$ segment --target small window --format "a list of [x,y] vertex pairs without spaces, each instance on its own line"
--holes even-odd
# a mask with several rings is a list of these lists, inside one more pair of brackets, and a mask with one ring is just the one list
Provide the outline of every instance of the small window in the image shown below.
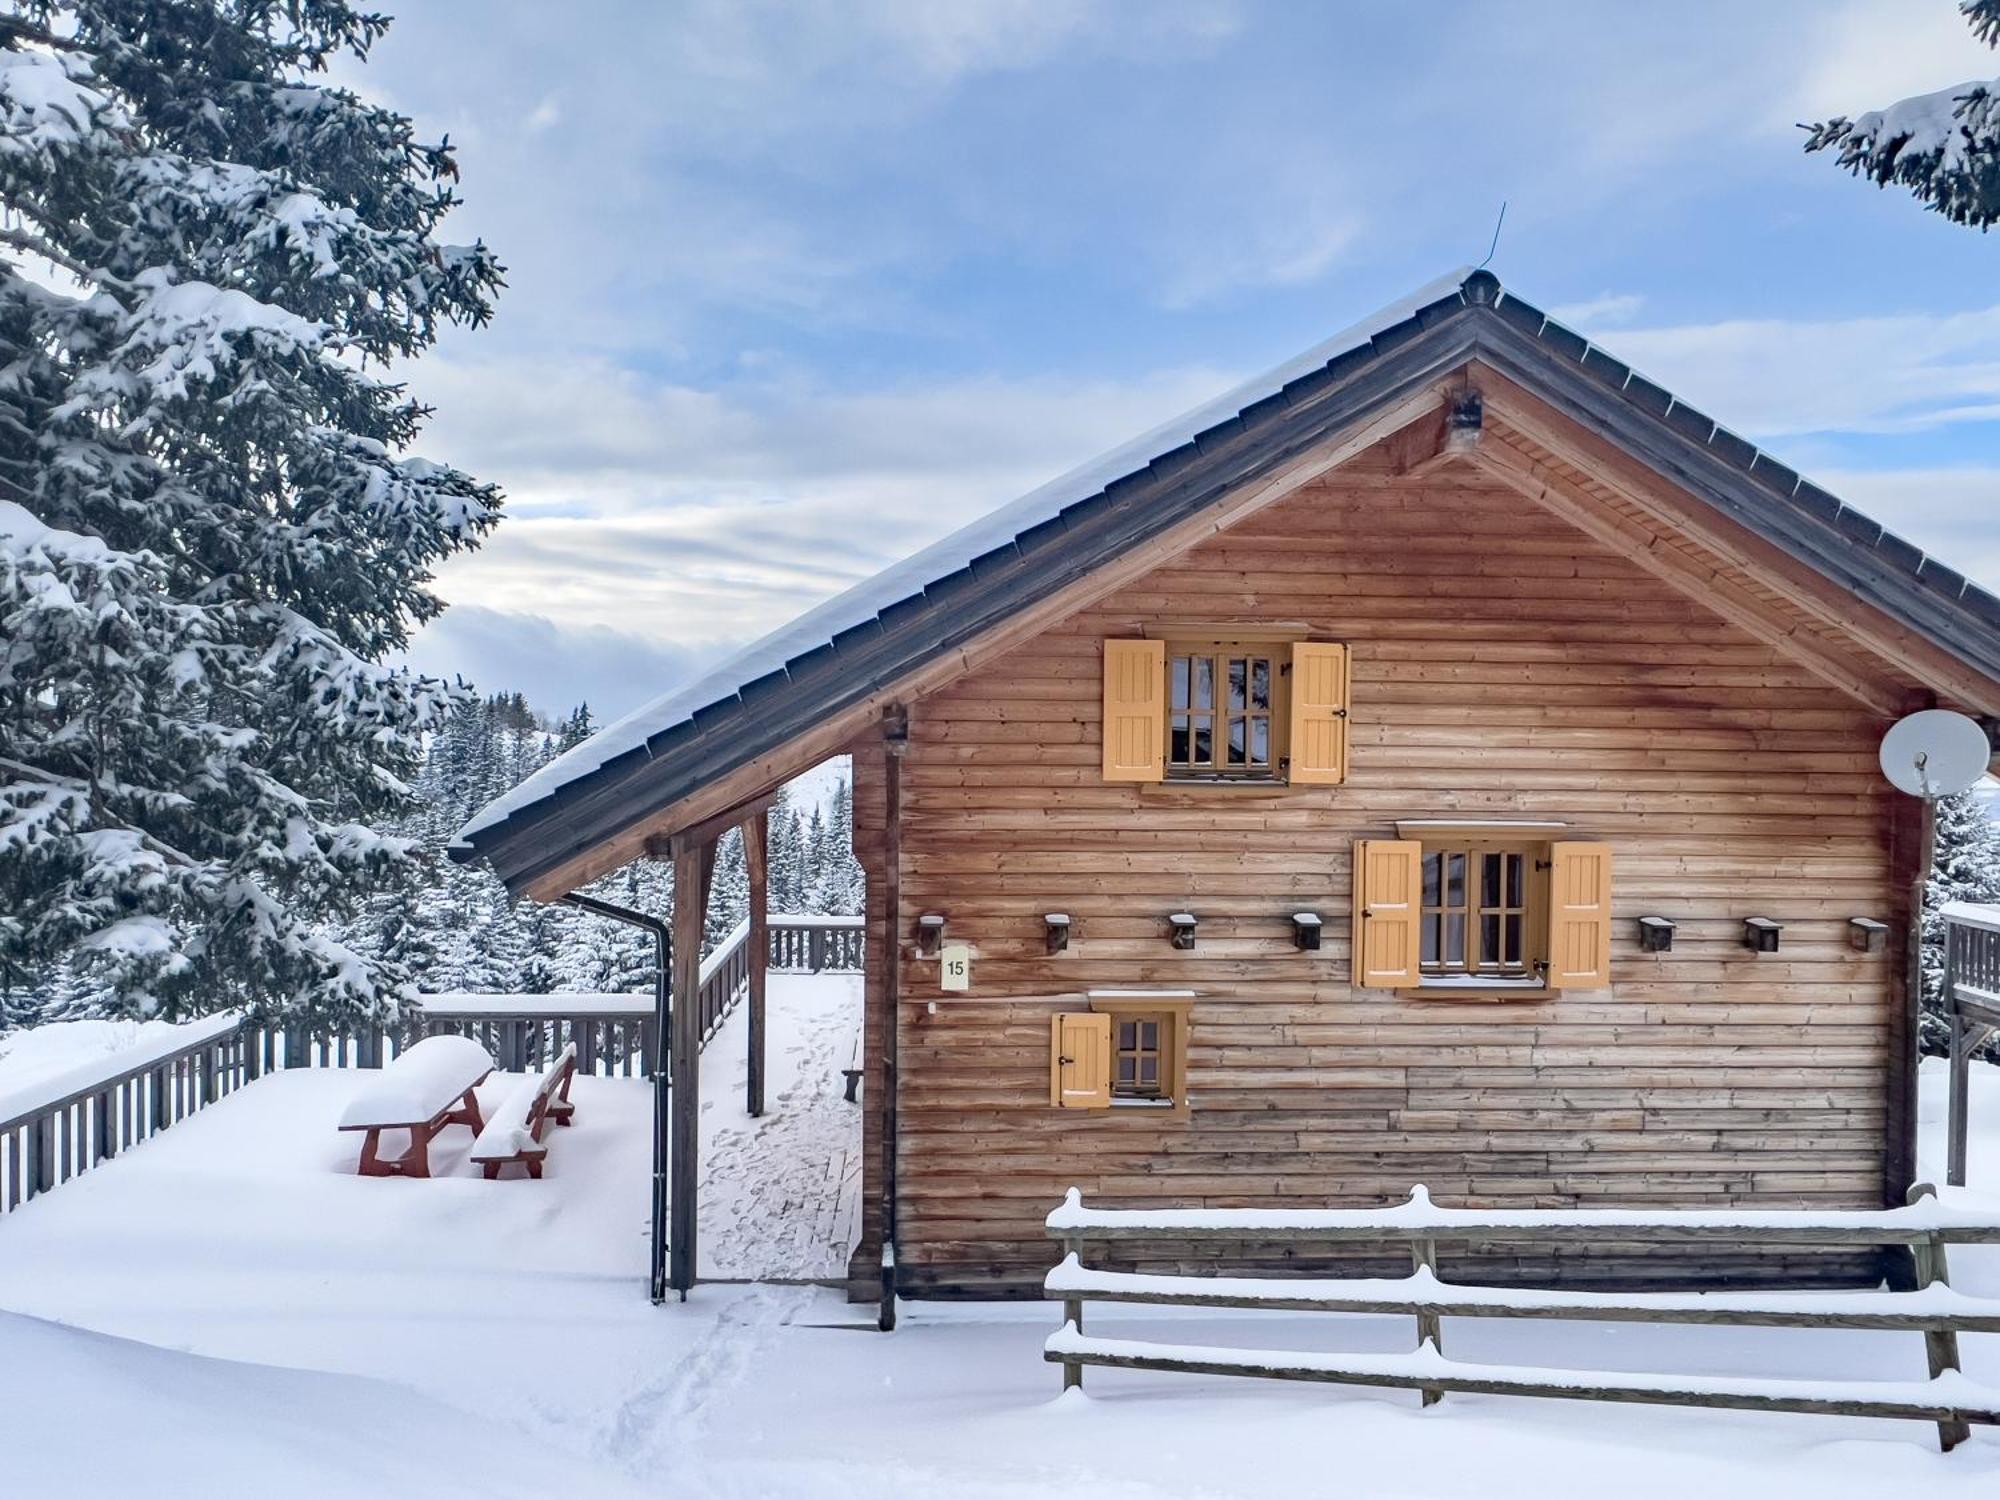
[[1157,1014],[1116,1015],[1113,1021],[1114,1038],[1112,1092],[1114,1099],[1158,1100],[1166,1097],[1167,1063],[1166,1041],[1171,1030],[1171,1017]]
[[1089,1012],[1059,1012],[1053,1019],[1051,1033],[1051,1103],[1060,1108],[1157,1110],[1177,1116],[1187,1113],[1186,1087],[1190,997],[1187,991],[1092,991],[1089,996]]
[[1167,654],[1167,723],[1166,774],[1169,779],[1228,779],[1277,780],[1282,763],[1289,648],[1269,643],[1169,643]]
[[[1420,967],[1424,976],[1481,976],[1506,979],[1525,979],[1537,971],[1529,909],[1537,852],[1534,848],[1433,847],[1427,844],[1423,848]],[[1545,845],[1540,863],[1546,865]]]

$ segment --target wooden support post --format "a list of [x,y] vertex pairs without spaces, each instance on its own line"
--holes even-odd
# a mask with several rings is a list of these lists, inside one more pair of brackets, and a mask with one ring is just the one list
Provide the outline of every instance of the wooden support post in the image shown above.
[[[1964,1186],[1966,1181],[1970,1061],[1975,1045],[1970,1026],[1953,1008],[1949,1014],[1949,1063],[1947,1181],[1952,1186]],[[1951,1004],[1951,973],[1948,965],[1945,978],[1947,1005]]]
[[[1929,1372],[1933,1380],[1946,1371],[1960,1370],[1960,1356],[1956,1329],[1947,1328],[1926,1331],[1924,1335]],[[1940,1236],[1933,1234],[1915,1250],[1918,1287],[1949,1284],[1945,1246]],[[1937,1421],[1940,1450],[1948,1452],[1969,1437],[1969,1426],[1962,1418],[1952,1417]],[[1935,1194],[1930,1183],[1917,1183],[1909,1189],[1908,1201],[1913,1204]]]
[[[1417,1329],[1420,1353],[1425,1342],[1441,1353],[1441,1319],[1434,1313],[1419,1312],[1417,1316]],[[1430,1271],[1435,1277],[1436,1267],[1435,1241],[1428,1239],[1412,1241],[1412,1258],[1415,1269]],[[1421,1395],[1421,1403],[1425,1408],[1441,1401],[1443,1393],[1440,1389],[1424,1388]]]
[[[1071,1296],[1063,1300],[1063,1314],[1066,1322],[1080,1335],[1083,1331],[1083,1302],[1081,1297]],[[1063,1390],[1080,1389],[1083,1383],[1083,1365],[1072,1359],[1063,1362]],[[1080,1264],[1083,1241],[1080,1236],[1071,1235],[1064,1238],[1063,1247],[1066,1256],[1075,1256]]]
[[[1890,833],[1891,879],[1899,900],[1892,920],[1893,934],[1889,947],[1890,1009],[1886,1037],[1886,1109],[1882,1207],[1903,1205],[1916,1175],[1918,1013],[1922,988],[1920,945],[1923,895],[1932,863],[1936,816],[1931,803],[1916,798],[1897,796],[1892,807]],[[1899,1251],[1892,1251],[1883,1272],[1892,1289],[1903,1289],[1910,1280],[1909,1260]]]
[[767,1047],[767,974],[769,963],[768,901],[768,813],[761,808],[741,825],[749,890],[747,945],[747,1028],[746,1111],[753,1119],[764,1114]]
[[27,1181],[23,1198],[30,1199],[55,1185],[55,1159],[54,1120],[52,1115],[42,1114],[30,1122],[27,1133]]
[[709,879],[713,868],[713,842],[675,837],[672,846],[674,884],[673,955],[668,1066],[671,1107],[669,1185],[670,1214],[668,1284],[684,1300],[696,1277],[699,1128],[699,1050],[701,1037],[699,974]]

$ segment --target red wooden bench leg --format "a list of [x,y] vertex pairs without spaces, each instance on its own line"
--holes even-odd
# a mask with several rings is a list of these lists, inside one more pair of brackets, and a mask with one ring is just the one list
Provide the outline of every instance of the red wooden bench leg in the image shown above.
[[465,1124],[476,1134],[483,1130],[484,1124],[474,1089],[467,1088],[458,1107],[443,1118],[440,1125]]
[[501,1164],[499,1160],[490,1160],[482,1164],[483,1175],[486,1180],[498,1180]]
[[393,1175],[394,1167],[379,1158],[379,1130],[371,1129],[365,1133],[358,1171],[361,1176],[384,1176]]
[[537,1180],[542,1179],[542,1161],[538,1158],[529,1158],[524,1163],[530,1178]]

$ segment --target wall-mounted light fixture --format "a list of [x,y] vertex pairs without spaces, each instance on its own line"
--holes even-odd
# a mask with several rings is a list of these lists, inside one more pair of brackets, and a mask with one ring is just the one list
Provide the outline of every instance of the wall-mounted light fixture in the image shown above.
[[1304,951],[1317,951],[1321,945],[1322,918],[1318,914],[1309,910],[1292,913],[1295,948]]
[[1193,913],[1179,912],[1169,915],[1168,920],[1170,927],[1172,948],[1182,950],[1193,950],[1196,944],[1197,917]]
[[925,913],[918,918],[917,937],[918,951],[921,956],[934,957],[938,955],[946,925],[946,916],[941,913]]
[[1883,951],[1886,947],[1889,930],[1888,924],[1876,919],[1858,916],[1850,918],[1847,925],[1849,946],[1857,952],[1870,953]]
[[1783,923],[1760,915],[1745,918],[1743,942],[1746,948],[1756,952],[1779,952]]
[[1443,449],[1445,454],[1462,455],[1478,451],[1483,429],[1483,398],[1479,390],[1469,389],[1455,398],[1448,417]]
[[1049,913],[1044,916],[1045,926],[1046,951],[1049,955],[1062,954],[1068,947],[1072,922],[1070,915],[1065,913]]
[[1671,951],[1677,926],[1673,920],[1662,916],[1649,915],[1638,918],[1640,947],[1642,951],[1655,953]]

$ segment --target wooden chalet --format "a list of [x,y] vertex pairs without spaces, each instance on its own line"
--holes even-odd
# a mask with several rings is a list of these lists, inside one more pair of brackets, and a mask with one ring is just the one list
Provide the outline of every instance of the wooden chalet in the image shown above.
[[[836,752],[853,756],[856,849],[867,873],[865,1236],[851,1267],[857,1296],[1033,1295],[1055,1254],[1042,1220],[1073,1185],[1101,1206],[1375,1206],[1424,1184],[1438,1203],[1471,1206],[1898,1206],[1913,1176],[1916,928],[1929,809],[1883,779],[1876,745],[1896,717],[1927,705],[2000,716],[2000,602],[1478,272],[1447,278],[1288,365],[949,538],[579,747],[472,821],[461,842],[520,895],[546,901],[644,856],[676,862],[674,989],[690,994],[712,840],[760,813],[782,781]],[[1652,1251],[1514,1266],[1520,1276],[1694,1282],[1870,1276],[1870,1265],[1693,1259]],[[676,1146],[671,1283],[693,1280],[693,1147]],[[678,1109],[693,1111],[693,1045],[676,1015]],[[1231,1264],[1291,1262],[1250,1245]]]

